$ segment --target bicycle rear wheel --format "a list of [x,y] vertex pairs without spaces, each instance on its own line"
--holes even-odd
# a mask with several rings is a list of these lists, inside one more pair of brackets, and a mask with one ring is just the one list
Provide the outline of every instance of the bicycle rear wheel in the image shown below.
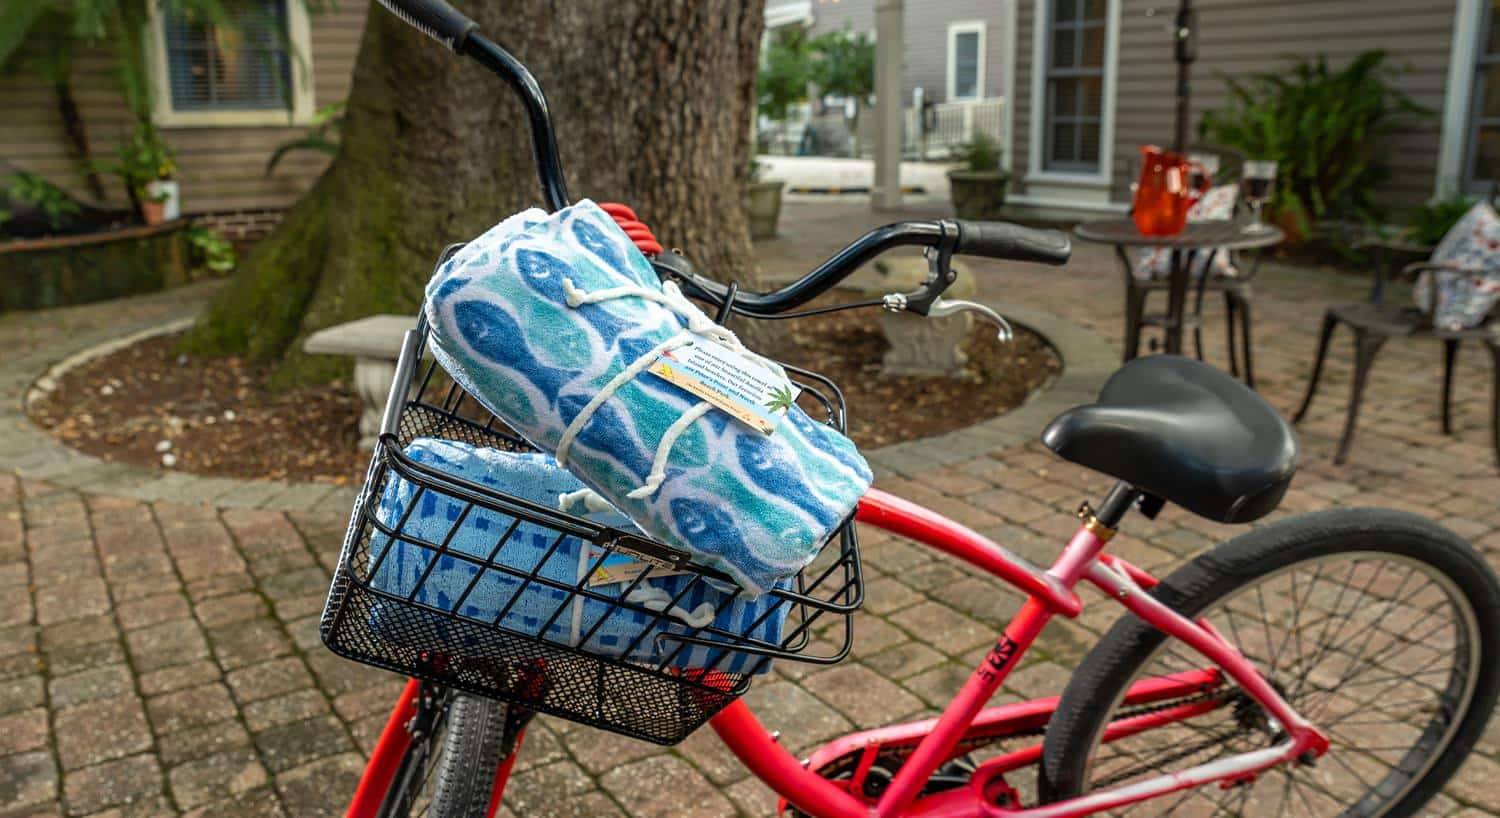
[[488,806],[497,765],[501,762],[505,743],[507,705],[501,702],[467,695],[436,686],[425,688],[416,713],[408,728],[413,737],[379,810],[380,818],[489,818]]
[[[1210,785],[1120,810],[1117,814],[1181,815],[1408,816],[1439,791],[1479,739],[1500,691],[1500,585],[1482,557],[1449,531],[1412,514],[1359,508],[1304,515],[1254,530],[1219,546],[1176,571],[1151,593],[1184,615],[1203,616],[1240,649],[1300,711],[1329,736],[1333,747],[1313,766],[1280,766],[1230,790]],[[1119,620],[1081,664],[1066,689],[1047,732],[1040,785],[1042,800],[1052,802],[1279,743],[1279,726],[1230,682],[1192,697],[1221,705],[1194,718],[1101,745],[1105,726],[1134,712],[1120,705],[1124,692],[1135,680],[1206,667],[1209,662],[1131,614]]]

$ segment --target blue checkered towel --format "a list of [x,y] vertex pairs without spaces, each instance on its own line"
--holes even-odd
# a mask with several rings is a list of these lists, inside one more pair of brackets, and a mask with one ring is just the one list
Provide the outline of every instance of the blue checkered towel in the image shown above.
[[[375,514],[378,523],[396,533],[396,537],[377,531],[370,542],[371,585],[375,590],[404,597],[419,604],[506,629],[607,656],[654,664],[666,661],[677,667],[765,673],[771,664],[759,656],[712,647],[686,644],[657,636],[691,630],[673,616],[661,617],[577,595],[571,591],[601,556],[589,543],[514,517],[486,509],[429,488],[420,488],[392,472]],[[452,441],[418,438],[404,449],[410,459],[444,472],[555,509],[560,497],[584,488],[582,483],[543,454],[505,452]],[[635,591],[674,602],[682,614],[714,612],[712,627],[779,645],[787,605],[771,594],[752,601],[745,593],[721,589],[691,574],[646,578]],[[388,635],[431,642],[413,647],[462,651],[478,647],[469,628],[445,628],[437,618],[422,627],[438,629],[413,638],[408,621],[395,628],[393,606],[376,606],[374,628]],[[625,516],[614,510],[587,515],[597,523],[626,530],[635,530]],[[555,583],[557,587],[510,574],[483,564],[495,562]],[[627,584],[587,586],[603,595],[617,597]],[[451,555],[465,554],[478,562]]]

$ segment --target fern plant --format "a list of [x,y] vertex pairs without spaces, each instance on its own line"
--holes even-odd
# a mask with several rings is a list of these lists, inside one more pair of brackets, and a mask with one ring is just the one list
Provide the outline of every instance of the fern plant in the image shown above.
[[321,153],[331,157],[337,156],[339,149],[339,141],[345,113],[345,101],[338,101],[322,107],[315,114],[311,127],[303,136],[279,144],[270,155],[264,169],[264,174],[269,177],[281,160],[289,153],[299,151],[311,151]]
[[1312,223],[1335,215],[1373,221],[1384,213],[1373,193],[1390,172],[1381,157],[1387,149],[1381,138],[1414,119],[1433,114],[1395,86],[1394,80],[1402,71],[1388,62],[1385,50],[1364,51],[1342,70],[1331,69],[1326,57],[1300,61],[1289,69],[1226,79],[1231,98],[1224,108],[1204,114],[1199,131],[1208,141],[1239,149],[1251,157],[1278,161],[1278,174],[1271,205],[1276,214],[1290,218],[1305,235]]

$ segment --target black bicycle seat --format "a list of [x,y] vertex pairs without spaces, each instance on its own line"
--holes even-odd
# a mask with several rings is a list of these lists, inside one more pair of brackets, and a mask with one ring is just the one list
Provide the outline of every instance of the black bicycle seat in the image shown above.
[[1203,363],[1185,357],[1158,355],[1132,361],[1109,378],[1095,403],[1074,408],[1054,419],[1043,432],[1042,441],[1062,458],[1127,482],[1206,518],[1225,523],[1250,522],[1272,511],[1283,497],[1295,472],[1298,447],[1292,428],[1260,396],[1225,373]]

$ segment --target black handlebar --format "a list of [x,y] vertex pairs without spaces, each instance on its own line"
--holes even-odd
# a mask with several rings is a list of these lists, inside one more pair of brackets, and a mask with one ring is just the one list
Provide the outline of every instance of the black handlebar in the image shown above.
[[462,53],[467,39],[479,27],[475,22],[442,0],[378,0],[381,4],[401,19],[456,53]]
[[[1071,251],[1070,240],[1066,233],[998,222],[940,220],[925,222],[899,222],[871,230],[822,263],[805,276],[777,290],[766,293],[739,291],[734,293],[733,310],[741,314],[759,317],[771,316],[802,306],[831,289],[863,265],[886,251],[902,246],[919,246],[993,258],[1032,261],[1056,265],[1067,262]],[[663,252],[654,263],[658,270],[679,280],[688,295],[722,305],[730,292],[727,286],[703,276],[683,257]],[[950,282],[932,282],[938,289],[931,294],[936,297]]]
[[1040,230],[1004,222],[976,221],[959,221],[959,238],[955,248],[955,253],[1001,259],[1036,262],[1054,265],[1065,264],[1071,255],[1071,241],[1067,233],[1055,230]]

